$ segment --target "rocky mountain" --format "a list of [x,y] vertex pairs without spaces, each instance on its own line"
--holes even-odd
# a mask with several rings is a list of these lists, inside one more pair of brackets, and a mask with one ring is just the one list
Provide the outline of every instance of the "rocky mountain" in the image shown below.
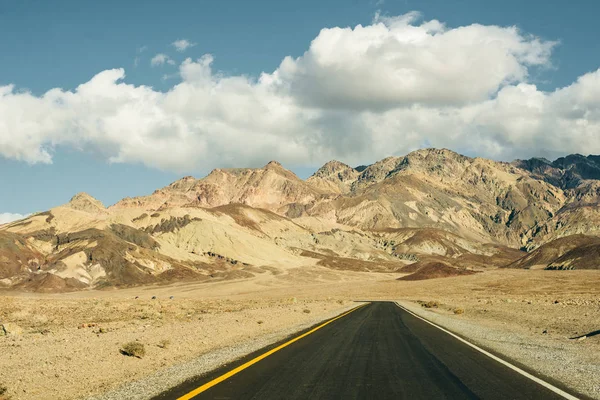
[[0,227],[0,287],[53,291],[116,287],[186,280],[245,279],[265,272],[283,274],[290,268],[328,268],[338,270],[393,272],[421,272],[413,278],[461,275],[491,267],[540,268],[594,268],[595,236],[600,236],[600,157],[571,155],[552,162],[544,159],[520,160],[510,163],[467,157],[445,149],[423,149],[401,157],[390,157],[370,165],[354,168],[337,161],[330,161],[304,181],[275,161],[256,169],[216,169],[204,178],[185,177],[147,196],[124,199],[108,208],[88,194],[79,193],[63,206]]
[[356,180],[360,174],[359,171],[343,163],[334,160],[327,163],[316,171],[307,181],[310,185],[327,193],[332,193],[345,194],[349,193],[352,185]]
[[552,162],[546,159],[540,158],[534,158],[527,160],[517,160],[513,162],[514,166],[530,171],[538,178],[549,182],[564,189],[576,188],[585,180],[600,180],[600,156],[594,155],[585,156],[578,154],[574,154],[568,156],[559,158]]
[[86,193],[78,193],[70,200],[67,206],[75,210],[94,213],[95,212],[105,212],[105,206],[98,200]]
[[[526,246],[535,241],[536,229],[557,214],[568,199],[564,189],[540,178],[534,173],[511,164],[463,156],[448,150],[427,149],[417,151],[402,157],[391,157],[366,167],[360,171],[337,161],[327,163],[305,182],[274,161],[259,169],[216,169],[203,179],[186,177],[148,196],[123,200],[110,208],[139,208],[154,210],[185,206],[194,207],[212,207],[236,203],[267,209],[290,218],[315,217],[361,229],[374,229],[408,227],[429,227],[447,230],[470,238],[518,247]],[[580,196],[590,196],[590,190]]]
[[254,207],[265,208],[284,214],[292,204],[306,204],[324,197],[325,192],[300,179],[292,172],[285,169],[277,161],[271,161],[265,167],[258,169],[216,169],[203,179],[195,179],[191,177],[186,177],[156,191],[150,196],[124,199],[110,208],[142,208],[150,210],[156,210],[182,206],[197,207],[213,207],[235,203],[245,204]]

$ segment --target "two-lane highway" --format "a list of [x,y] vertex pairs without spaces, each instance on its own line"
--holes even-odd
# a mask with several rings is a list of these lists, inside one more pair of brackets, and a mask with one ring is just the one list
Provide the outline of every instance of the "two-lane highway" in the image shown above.
[[253,354],[237,362],[163,393],[158,399],[336,399],[558,399],[570,398],[556,393],[486,355],[390,302],[368,304],[289,341]]

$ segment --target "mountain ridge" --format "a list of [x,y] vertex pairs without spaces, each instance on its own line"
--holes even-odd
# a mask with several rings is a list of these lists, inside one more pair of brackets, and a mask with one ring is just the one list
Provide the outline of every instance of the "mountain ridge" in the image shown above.
[[[449,267],[476,271],[499,267],[524,268],[593,268],[591,261],[576,261],[588,252],[597,253],[596,242],[573,235],[600,236],[600,173],[599,156],[571,155],[553,161],[537,158],[506,163],[464,156],[447,149],[421,149],[400,157],[389,157],[367,166],[355,168],[333,159],[304,181],[274,160],[260,168],[215,169],[202,179],[186,176],[146,196],[126,198],[109,207],[85,193],[76,194],[67,204],[0,227],[0,239],[4,244],[0,259],[0,286],[25,290],[54,291],[117,287],[184,280],[251,279],[260,271],[277,271],[283,275],[290,268],[329,268],[338,270],[398,273],[407,265],[424,265],[445,270],[427,276],[466,275],[447,271]],[[566,253],[548,251],[564,242],[572,243]],[[526,260],[537,251],[545,256],[533,256],[538,265]]]

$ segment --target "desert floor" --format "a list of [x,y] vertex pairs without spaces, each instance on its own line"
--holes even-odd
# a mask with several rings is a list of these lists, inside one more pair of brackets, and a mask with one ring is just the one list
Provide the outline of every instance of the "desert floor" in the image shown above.
[[[553,271],[491,270],[470,276],[419,281],[397,281],[398,274],[367,273],[334,271],[319,267],[266,271],[249,280],[131,288],[118,290],[47,294],[0,292],[0,324],[4,324],[7,334],[0,336],[0,393],[5,387],[4,397],[14,399],[145,398],[190,377],[209,370],[352,307],[360,300],[397,300],[416,312],[484,347],[592,398],[600,398],[600,334],[594,335],[600,328],[600,274],[596,271]],[[141,359],[120,354],[123,344],[136,341],[144,345],[145,354]],[[431,302],[431,308],[423,307],[422,302]]]

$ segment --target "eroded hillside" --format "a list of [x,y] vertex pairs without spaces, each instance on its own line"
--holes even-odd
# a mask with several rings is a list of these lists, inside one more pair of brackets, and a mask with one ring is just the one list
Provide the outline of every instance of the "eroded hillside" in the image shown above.
[[293,268],[321,268],[389,272],[416,272],[421,266],[438,269],[442,276],[466,271],[505,266],[525,268],[596,268],[589,258],[598,251],[595,237],[600,231],[600,186],[597,157],[570,156],[553,162],[541,159],[505,163],[466,157],[447,150],[423,149],[401,157],[391,157],[365,167],[354,168],[337,161],[327,163],[305,182],[274,161],[259,169],[218,169],[201,179],[186,177],[148,196],[124,199],[109,208],[85,193],[77,194],[69,203],[0,228],[0,286],[45,291],[114,287],[188,280],[248,279],[265,274],[283,274]]

